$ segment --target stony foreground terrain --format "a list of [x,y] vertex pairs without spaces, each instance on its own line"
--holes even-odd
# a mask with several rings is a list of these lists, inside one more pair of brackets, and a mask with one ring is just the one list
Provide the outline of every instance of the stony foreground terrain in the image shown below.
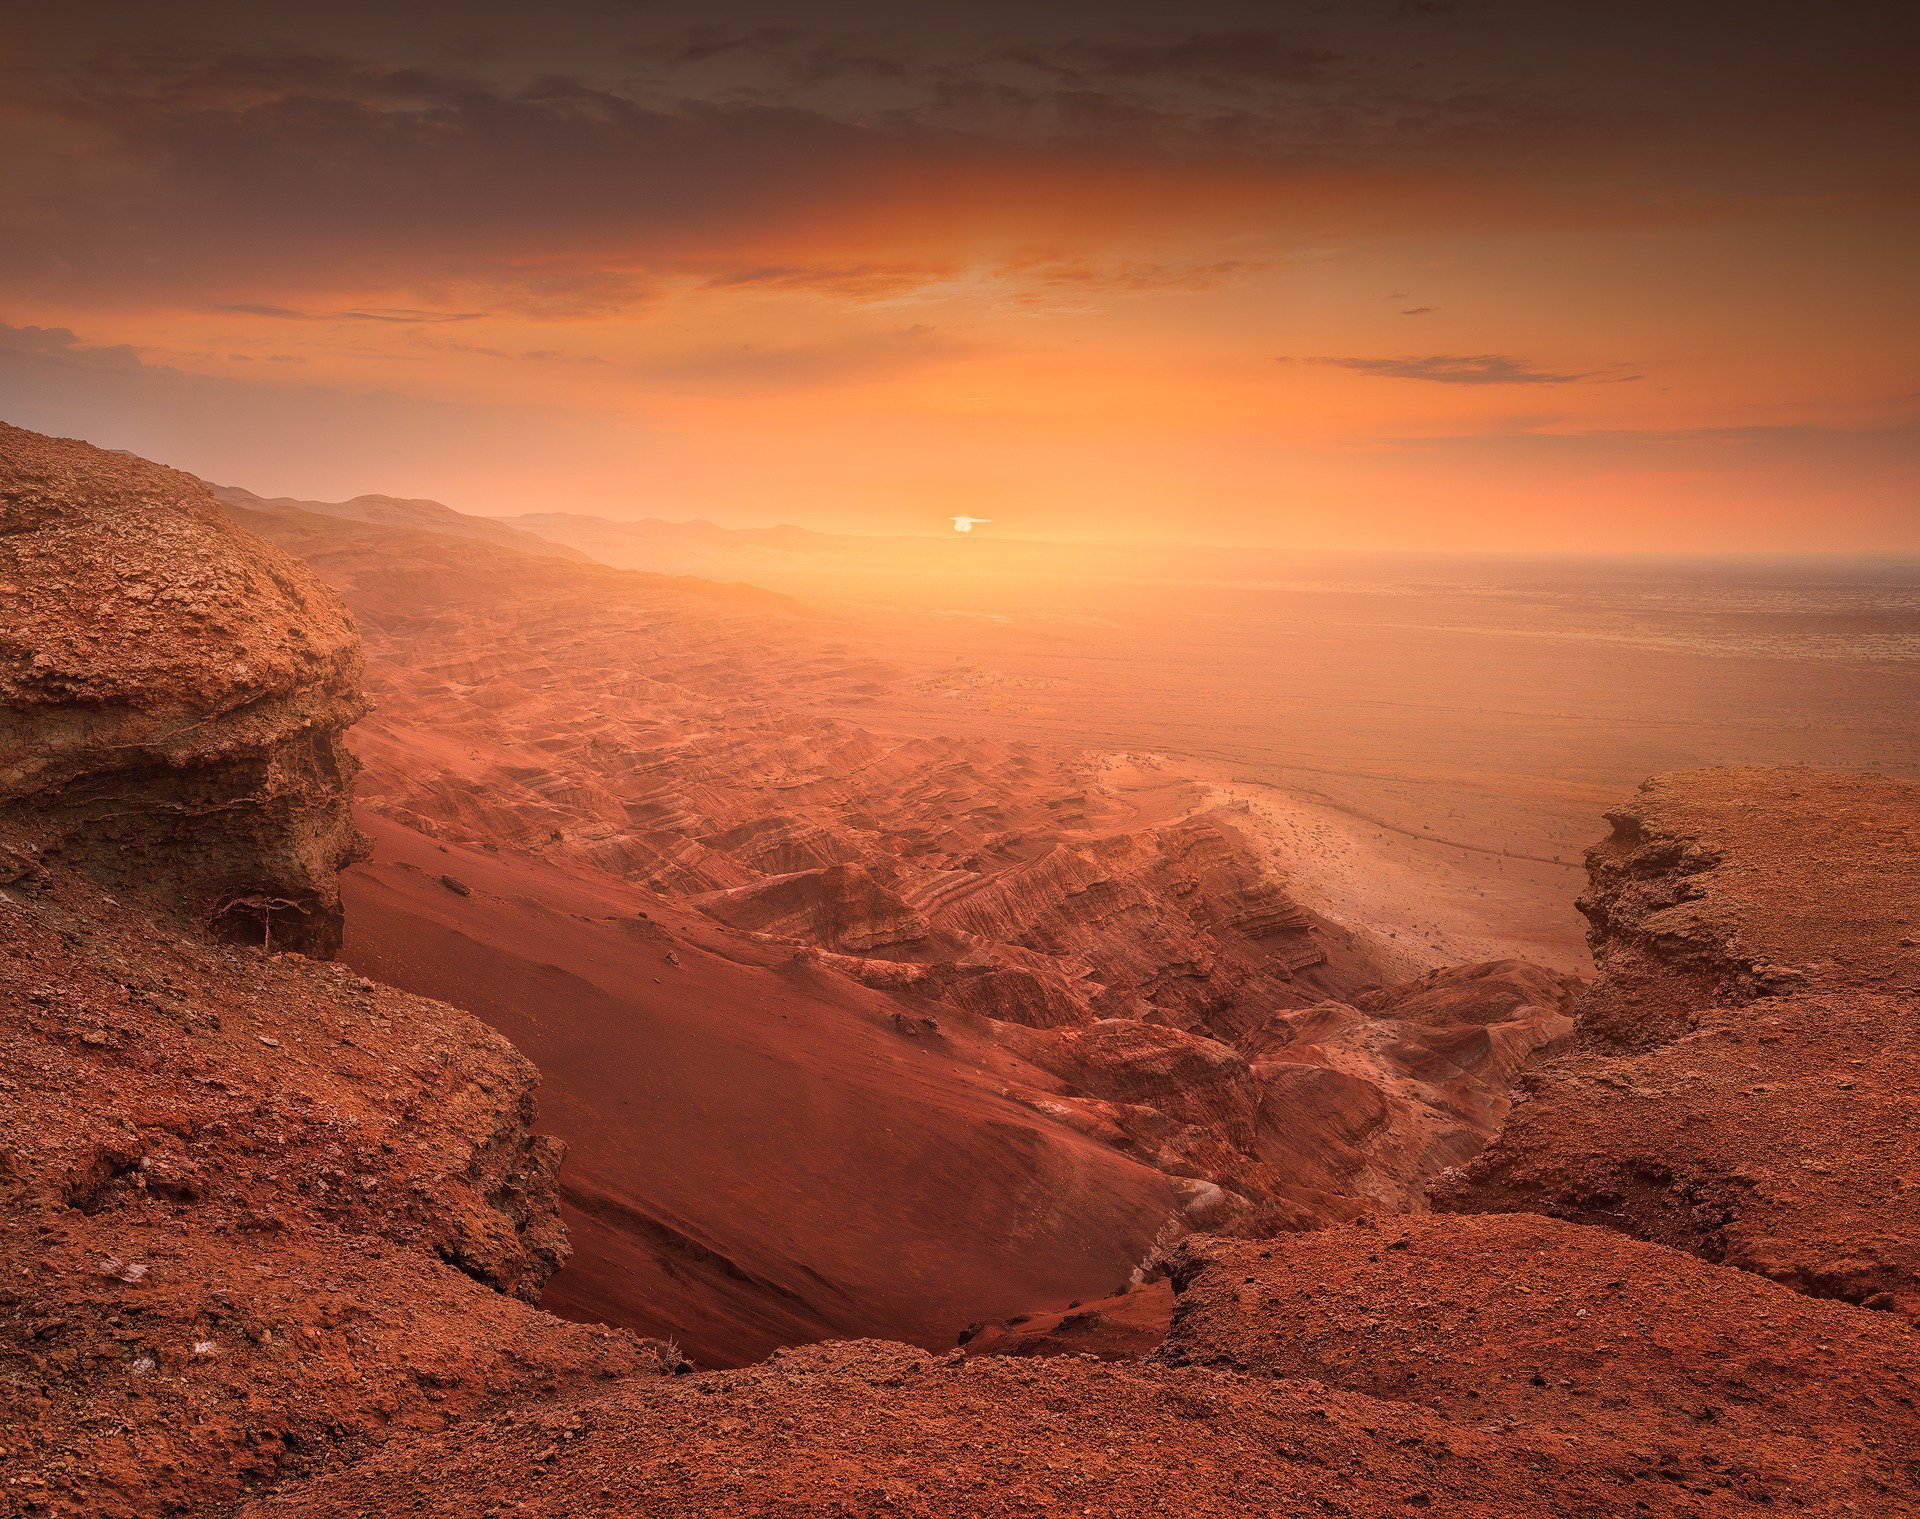
[[[743,1126],[788,1125],[742,1167],[807,1143],[898,1148],[910,1106],[927,1126],[904,1150],[953,1203],[975,1177],[978,1262],[1109,1228],[1149,1279],[970,1336],[964,1352],[847,1336],[729,1371],[688,1368],[676,1348],[533,1306],[567,1248],[557,1206],[573,1166],[534,1121],[534,1065],[471,1014],[280,948],[327,943],[333,865],[352,852],[347,763],[338,756],[358,652],[339,605],[297,567],[210,514],[198,483],[123,457],[12,432],[0,437],[0,598],[24,612],[7,623],[9,766],[0,844],[0,1514],[1208,1514],[1920,1514],[1920,1369],[1911,1314],[1918,1105],[1911,1099],[1920,786],[1813,772],[1703,772],[1651,782],[1594,853],[1587,909],[1602,978],[1572,1003],[1558,979],[1516,964],[1447,971],[1413,987],[1326,987],[1212,1027],[1201,1003],[1157,1004],[1137,979],[1131,1016],[1020,1023],[892,983],[872,955],[755,927],[575,855],[559,803],[549,857],[375,807],[388,862],[363,879],[405,961],[464,985],[538,1046],[633,1027],[632,1059],[688,1055],[689,1112],[758,1094]],[[1175,1236],[1155,1224],[1194,1216],[1175,1169],[1146,1164],[1127,1109],[1259,1159],[1298,1196],[1350,1199],[1269,1237]],[[573,1194],[614,1219],[661,1129],[573,1071],[553,1110],[621,1135]],[[803,1338],[831,1296],[725,1295],[742,1267],[688,1234],[659,1254],[678,1311],[782,1301]],[[1391,1102],[1396,1081],[1450,1093],[1451,1136],[1478,1126],[1490,1147],[1439,1143]],[[758,1174],[732,1196],[736,1237],[806,1214]],[[184,587],[191,634],[157,639],[140,585]],[[856,1279],[880,1302],[885,1273],[930,1281],[924,1234]],[[994,1213],[1022,1177],[1070,1166],[1019,1218]],[[1560,1019],[1548,1042],[1503,1027],[1518,1004]],[[445,758],[422,763],[414,790],[456,799]],[[730,1022],[743,1027],[726,1060],[693,1058]],[[1349,1152],[1398,1186],[1355,1192]],[[1440,1164],[1440,1211],[1424,1211],[1416,1179]],[[1110,1103],[1113,1133],[1066,1116]],[[1286,1124],[1260,1120],[1273,1090],[1289,1092]],[[240,895],[272,905],[234,932]],[[939,958],[888,961],[911,983]],[[524,799],[485,792],[525,828]],[[760,1084],[699,1087],[736,1068]],[[685,1139],[661,1168],[698,1165]]]
[[[457,1010],[378,987],[336,965],[261,950],[268,936],[314,948],[338,938],[337,868],[354,840],[341,729],[359,711],[357,638],[339,604],[297,566],[233,531],[195,480],[141,462],[9,430],[0,439],[0,595],[8,770],[0,828],[0,1432],[0,1511],[114,1515],[222,1507],[251,1483],[305,1469],[355,1445],[640,1365],[644,1349],[609,1330],[564,1324],[528,1306],[567,1250],[554,1196],[558,1145],[531,1131],[535,1069],[505,1042]],[[239,932],[235,904],[269,903]]]
[[554,1194],[555,1145],[529,1131],[535,1071],[501,1040],[453,1009],[375,987],[338,967],[184,940],[59,868],[13,879],[0,911],[0,1424],[7,1449],[0,1512],[153,1513],[232,1500],[246,1484],[303,1469],[356,1445],[634,1367],[639,1349],[612,1331],[564,1323],[527,1306],[565,1251]]

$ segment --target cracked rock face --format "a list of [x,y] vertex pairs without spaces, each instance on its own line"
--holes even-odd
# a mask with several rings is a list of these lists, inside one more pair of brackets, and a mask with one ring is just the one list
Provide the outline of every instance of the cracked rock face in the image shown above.
[[130,456],[0,425],[0,833],[27,856],[75,865],[113,889],[136,894],[224,938],[322,954],[333,952],[341,935],[337,871],[359,847],[347,810],[353,766],[341,734],[361,713],[359,635],[338,600],[304,567],[230,524],[201,481]]
[[1535,1211],[1618,1230],[1764,1275],[1805,1293],[1920,1315],[1920,1115],[1912,1096],[1920,1030],[1920,785],[1887,777],[1786,769],[1700,771],[1654,779],[1613,819],[1613,836],[1590,853],[1591,888],[1583,901],[1602,978],[1582,999],[1575,1046],[1523,1079],[1523,1097],[1497,1142],[1439,1190],[1438,1203],[1463,1211]]

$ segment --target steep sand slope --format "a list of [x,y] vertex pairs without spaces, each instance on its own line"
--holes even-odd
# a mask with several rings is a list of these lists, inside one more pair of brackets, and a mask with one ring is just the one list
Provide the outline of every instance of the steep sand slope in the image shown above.
[[734,1364],[792,1342],[863,1332],[946,1347],[969,1321],[1119,1289],[1180,1206],[1169,1179],[1038,1110],[1059,1083],[998,1049],[979,1018],[948,1014],[923,1031],[926,1012],[741,935],[603,873],[434,841],[370,814],[375,859],[348,879],[349,959],[373,976],[449,999],[483,1017],[537,1064],[547,1079],[543,1121],[570,1144],[563,1194],[577,1262],[554,1281],[549,1306],[673,1337],[696,1360]]

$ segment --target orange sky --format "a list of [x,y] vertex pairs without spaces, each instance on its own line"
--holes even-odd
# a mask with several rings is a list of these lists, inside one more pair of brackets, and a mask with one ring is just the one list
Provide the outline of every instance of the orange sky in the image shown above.
[[561,509],[898,532],[937,531],[948,512],[992,516],[995,532],[1363,547],[1618,550],[1920,549],[1913,210],[1912,21],[1896,6],[1377,4],[1128,6],[809,7],[699,5],[512,7],[247,6],[28,6],[0,24],[7,73],[0,136],[12,193],[0,216],[0,416],[138,451],[271,495],[422,494],[480,512]]

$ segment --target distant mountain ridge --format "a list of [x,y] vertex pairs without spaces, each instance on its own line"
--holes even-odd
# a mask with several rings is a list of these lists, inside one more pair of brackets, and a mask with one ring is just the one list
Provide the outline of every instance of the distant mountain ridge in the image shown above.
[[673,573],[714,574],[738,569],[743,552],[748,559],[761,552],[777,556],[857,552],[872,541],[850,535],[826,533],[787,523],[768,528],[732,529],[704,519],[678,521],[656,518],[622,521],[578,512],[531,512],[508,517],[488,517],[462,512],[433,499],[364,494],[336,503],[288,497],[265,497],[244,488],[209,484],[217,500],[237,509],[280,513],[295,512],[480,541],[521,553],[572,562],[596,561],[617,568]]
[[384,526],[398,527],[478,540],[524,553],[574,561],[585,560],[590,556],[562,542],[488,518],[464,513],[431,499],[365,494],[340,502],[324,502],[285,497],[267,498],[242,488],[209,483],[216,498],[230,506],[259,511],[297,511]]

